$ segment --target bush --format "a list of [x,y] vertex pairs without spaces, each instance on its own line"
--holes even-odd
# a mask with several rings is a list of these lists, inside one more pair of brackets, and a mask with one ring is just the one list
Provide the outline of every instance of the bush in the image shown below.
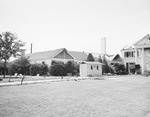
[[63,64],[58,64],[57,63],[53,64],[50,68],[50,74],[53,76],[66,76],[65,67],[65,65]]
[[8,71],[10,75],[15,74],[13,73],[24,74],[29,75],[30,71],[29,73],[30,64],[27,58],[22,58],[22,57],[18,59],[17,59],[11,63],[10,64],[8,67]]
[[30,67],[30,75],[34,76],[38,74],[41,75],[46,75],[48,71],[48,68],[46,64],[32,64]]
[[67,74],[76,75],[78,75],[79,71],[79,66],[76,62],[72,61],[68,61],[65,65],[65,69]]
[[54,61],[53,59],[52,64],[50,68],[50,74],[53,76],[64,76],[69,75],[70,76],[74,75],[79,76],[79,66],[76,62],[72,61],[68,61],[65,65],[63,62],[59,61]]
[[145,70],[147,71],[144,71],[143,76],[147,76],[146,77],[150,76],[150,71],[149,70]]
[[128,74],[126,71],[124,64],[115,63],[113,66],[116,74],[119,75],[124,75]]
[[2,62],[0,62],[0,75],[4,74],[5,70],[4,66]]
[[141,67],[138,63],[136,66],[135,64],[135,73],[137,74],[141,74]]

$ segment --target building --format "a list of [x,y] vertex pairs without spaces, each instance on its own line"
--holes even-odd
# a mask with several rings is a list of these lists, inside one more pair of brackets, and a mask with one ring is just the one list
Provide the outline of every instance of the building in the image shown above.
[[68,49],[62,48],[61,49],[51,50],[50,51],[38,52],[30,54],[28,54],[27,53],[26,58],[27,56],[31,64],[39,63],[40,64],[44,63],[48,65],[49,66],[51,66],[51,62],[54,60],[57,61],[61,61],[65,63],[66,63],[66,62],[71,60],[76,62],[78,63],[83,62],[87,60],[87,56],[89,56],[84,52],[70,51],[66,50]]
[[80,76],[83,77],[89,77],[92,76],[90,77],[95,76],[102,76],[102,63],[98,62],[84,62],[80,64]]
[[[88,56],[88,53],[83,52],[71,51],[68,50],[64,48],[60,48],[62,49],[58,49],[49,51],[39,52],[28,54],[26,56],[29,60],[30,63],[33,64],[39,63],[40,64],[44,63],[48,65],[50,67],[52,63],[52,61],[61,61],[65,63],[68,61],[73,61],[78,63],[82,63],[80,71],[80,76],[90,76],[88,75],[94,76],[98,76],[102,75],[102,64],[99,62],[88,62],[86,61]],[[97,61],[99,59],[95,58],[93,58]]]
[[139,65],[140,68],[142,73],[147,70],[149,70],[150,72],[150,35],[148,34],[141,39],[136,42],[131,46],[128,46],[122,49],[121,52],[124,63],[129,73],[134,73],[134,70],[132,69],[136,69]]

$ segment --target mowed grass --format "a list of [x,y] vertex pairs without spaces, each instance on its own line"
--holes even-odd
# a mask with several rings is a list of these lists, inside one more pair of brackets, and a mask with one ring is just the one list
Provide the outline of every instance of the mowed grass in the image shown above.
[[69,81],[55,82],[36,84],[29,84],[27,85],[0,87],[0,117],[150,117],[150,78],[142,77],[119,77],[107,78],[106,76],[105,80],[83,80],[75,82],[76,81]]

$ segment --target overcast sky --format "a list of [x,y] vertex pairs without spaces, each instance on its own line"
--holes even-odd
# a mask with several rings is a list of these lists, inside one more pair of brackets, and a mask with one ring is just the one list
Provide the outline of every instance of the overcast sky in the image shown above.
[[101,53],[101,38],[106,37],[107,41],[107,54],[120,54],[120,50],[126,45],[130,45],[137,41],[147,34],[150,34],[150,0],[0,0],[0,33],[7,31],[10,31],[17,34],[19,39],[27,43],[25,47],[27,49],[26,53],[30,53],[30,44],[33,43],[33,52],[57,49],[60,48],[65,48],[69,50],[76,51],[82,51],[96,53]]

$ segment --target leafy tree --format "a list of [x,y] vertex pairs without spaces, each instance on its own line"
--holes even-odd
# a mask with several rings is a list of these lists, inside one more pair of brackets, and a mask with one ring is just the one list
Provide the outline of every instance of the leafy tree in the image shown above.
[[100,55],[99,57],[98,60],[101,64],[102,63],[102,59]]
[[37,64],[31,64],[29,69],[30,71],[30,75],[34,76],[38,74],[40,75],[44,75],[44,78],[48,71],[48,68],[46,64],[39,64],[35,63]]
[[4,74],[4,70],[5,72],[4,67],[4,62],[0,62],[0,75]]
[[52,65],[51,64],[50,70],[50,74],[53,76],[66,76],[65,65],[66,64],[62,64],[56,63]]
[[79,67],[77,63],[73,61],[68,61],[65,65],[66,74],[67,73],[71,73],[73,75],[77,74],[79,71]]
[[90,52],[87,58],[87,61],[95,61],[95,60],[92,54]]
[[27,58],[23,57],[20,58],[15,60],[10,64],[10,70],[11,68],[10,72],[11,70],[11,74],[17,73],[25,75],[29,75],[30,72],[29,71],[30,64]]
[[4,61],[4,68],[5,70],[4,75],[3,77],[5,78],[6,71],[7,65],[6,67],[7,60],[9,60],[11,56],[17,57],[15,56],[19,55],[18,52],[20,52],[21,49],[19,48],[24,46],[24,43],[20,40],[18,40],[17,36],[14,34],[10,32],[5,32],[1,34],[0,35],[0,59]]
[[30,75],[34,76],[38,74],[39,74],[40,70],[40,66],[42,65],[38,64],[31,64],[30,69],[29,67],[30,73]]
[[45,78],[45,76],[48,72],[48,66],[44,63],[42,63],[41,68],[40,72],[41,70],[40,75],[44,75]]
[[106,59],[104,55],[103,60],[104,61],[102,61],[104,65],[103,64],[102,69],[103,73],[110,73],[111,71]]
[[113,66],[115,71],[117,75],[126,75],[127,74],[124,64],[115,63]]

